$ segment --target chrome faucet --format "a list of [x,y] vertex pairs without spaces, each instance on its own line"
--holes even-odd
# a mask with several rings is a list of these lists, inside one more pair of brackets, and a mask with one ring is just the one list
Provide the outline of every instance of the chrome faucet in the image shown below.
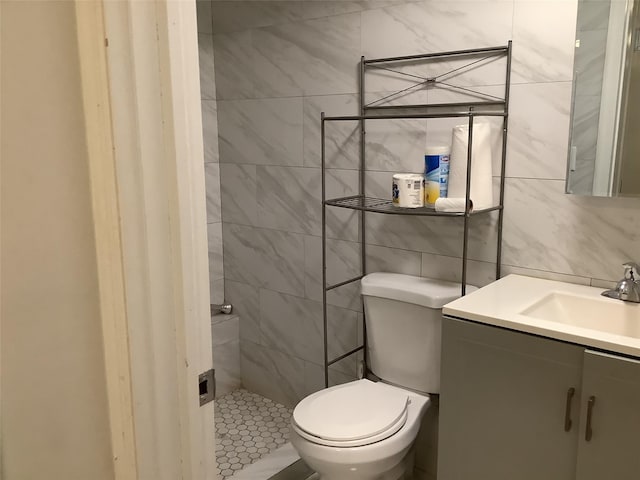
[[607,297],[635,303],[640,303],[640,275],[639,277],[640,268],[635,262],[628,262],[623,265],[625,269],[624,274],[624,278],[619,281],[614,289],[605,291],[601,294]]

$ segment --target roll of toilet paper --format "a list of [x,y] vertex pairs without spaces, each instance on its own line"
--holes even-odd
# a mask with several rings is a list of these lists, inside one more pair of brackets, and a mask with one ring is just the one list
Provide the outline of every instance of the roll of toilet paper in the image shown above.
[[[476,209],[483,209],[493,206],[492,165],[491,126],[487,123],[476,122],[473,127],[471,175],[470,193],[469,197]],[[466,192],[468,142],[469,128],[467,124],[453,127],[453,136],[450,162],[448,198],[465,198]]]
[[[446,198],[438,198],[435,203],[435,209],[437,212],[456,213],[461,213],[465,212],[465,198],[453,198],[450,197]],[[469,211],[473,211],[473,201],[469,200],[470,206]]]
[[394,206],[406,208],[418,208],[424,206],[424,175],[420,174],[394,174],[392,181],[392,202]]

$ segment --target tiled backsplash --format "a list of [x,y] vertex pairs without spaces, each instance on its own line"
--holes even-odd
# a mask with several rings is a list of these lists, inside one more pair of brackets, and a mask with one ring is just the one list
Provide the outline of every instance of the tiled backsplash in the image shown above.
[[[503,271],[597,285],[619,278],[622,261],[640,258],[640,199],[609,199],[572,196],[564,194],[577,0],[487,1],[432,0],[416,2],[374,0],[370,1],[213,2],[213,35],[202,32],[200,41],[213,39],[220,156],[225,291],[241,318],[240,334],[244,385],[289,405],[322,385],[322,368],[317,352],[321,345],[321,226],[319,150],[319,111],[349,115],[357,112],[357,64],[361,55],[376,57],[498,45],[514,39],[503,246]],[[370,214],[366,215],[369,268],[459,280],[461,227],[443,219],[410,219]],[[438,139],[438,126],[416,121],[371,125],[367,137],[369,190],[386,192],[393,171],[420,169],[426,132]],[[358,137],[355,124],[345,123],[328,131],[327,160],[330,168],[327,187],[331,196],[352,194],[357,187]],[[358,269],[359,251],[357,223],[351,211],[329,211],[329,276],[337,282]],[[471,248],[470,280],[480,285],[490,282],[495,272],[495,217],[474,220]],[[342,321],[332,328],[330,344],[351,343],[359,305],[356,288],[350,287],[328,297]],[[348,374],[353,365],[335,371],[334,375]],[[385,85],[375,81],[370,86],[382,89]]]

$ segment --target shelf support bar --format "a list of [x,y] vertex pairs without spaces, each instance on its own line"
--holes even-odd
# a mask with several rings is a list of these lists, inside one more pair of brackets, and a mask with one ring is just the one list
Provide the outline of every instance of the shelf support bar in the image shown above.
[[340,356],[333,359],[328,362],[328,365],[332,365],[364,349],[364,345],[362,345],[358,347],[351,350]]
[[326,291],[329,291],[340,287],[357,281],[362,279],[362,275],[355,277],[326,287]]
[[470,218],[470,201],[471,175],[473,144],[473,135],[474,117],[469,114],[468,125],[468,137],[467,160],[466,182],[465,205],[463,244],[462,269],[461,288],[461,296],[466,295],[467,273],[468,249],[468,242]]
[[[359,68],[360,73],[359,78],[359,115],[361,116],[360,125],[360,170],[359,193],[364,199],[366,189],[366,174],[365,170],[366,164],[365,160],[366,146],[365,102],[365,71],[366,61],[364,56],[361,56]],[[364,277],[367,273],[367,256],[365,228],[366,213],[363,209],[360,213],[361,267],[361,276]],[[366,315],[361,298],[362,316],[363,343],[362,348],[365,352],[367,345],[366,324]],[[363,357],[364,367],[363,371],[367,371],[366,362],[366,355]]]
[[505,84],[505,92],[504,97],[505,101],[504,110],[505,115],[503,119],[502,152],[500,179],[499,204],[500,206],[498,217],[498,233],[496,259],[496,280],[501,277],[502,233],[503,235],[504,207],[506,166],[508,123],[510,86],[512,46],[512,41],[510,40],[507,46],[507,60]]
[[328,332],[327,305],[327,292],[326,288],[327,284],[326,233],[326,185],[325,178],[326,174],[325,143],[325,111],[321,112],[321,174],[322,216],[322,279],[323,291],[322,295],[323,315],[323,336],[324,372],[324,378],[325,388],[327,388],[329,383]]

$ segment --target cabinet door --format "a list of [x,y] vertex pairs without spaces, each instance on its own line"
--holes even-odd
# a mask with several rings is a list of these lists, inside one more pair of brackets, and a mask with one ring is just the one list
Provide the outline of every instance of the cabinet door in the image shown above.
[[[580,441],[578,453],[577,480],[600,480],[604,479],[627,480],[638,480],[640,476],[640,361],[585,350],[580,429]],[[587,440],[587,427],[591,427],[591,438]],[[589,414],[589,400],[593,397],[590,415]]]
[[[445,318],[443,326],[438,472],[438,480],[574,480],[578,437],[578,416],[583,348],[537,337],[474,323]],[[565,421],[567,410],[567,394],[570,388],[576,389],[570,405],[571,428],[565,432]]]

